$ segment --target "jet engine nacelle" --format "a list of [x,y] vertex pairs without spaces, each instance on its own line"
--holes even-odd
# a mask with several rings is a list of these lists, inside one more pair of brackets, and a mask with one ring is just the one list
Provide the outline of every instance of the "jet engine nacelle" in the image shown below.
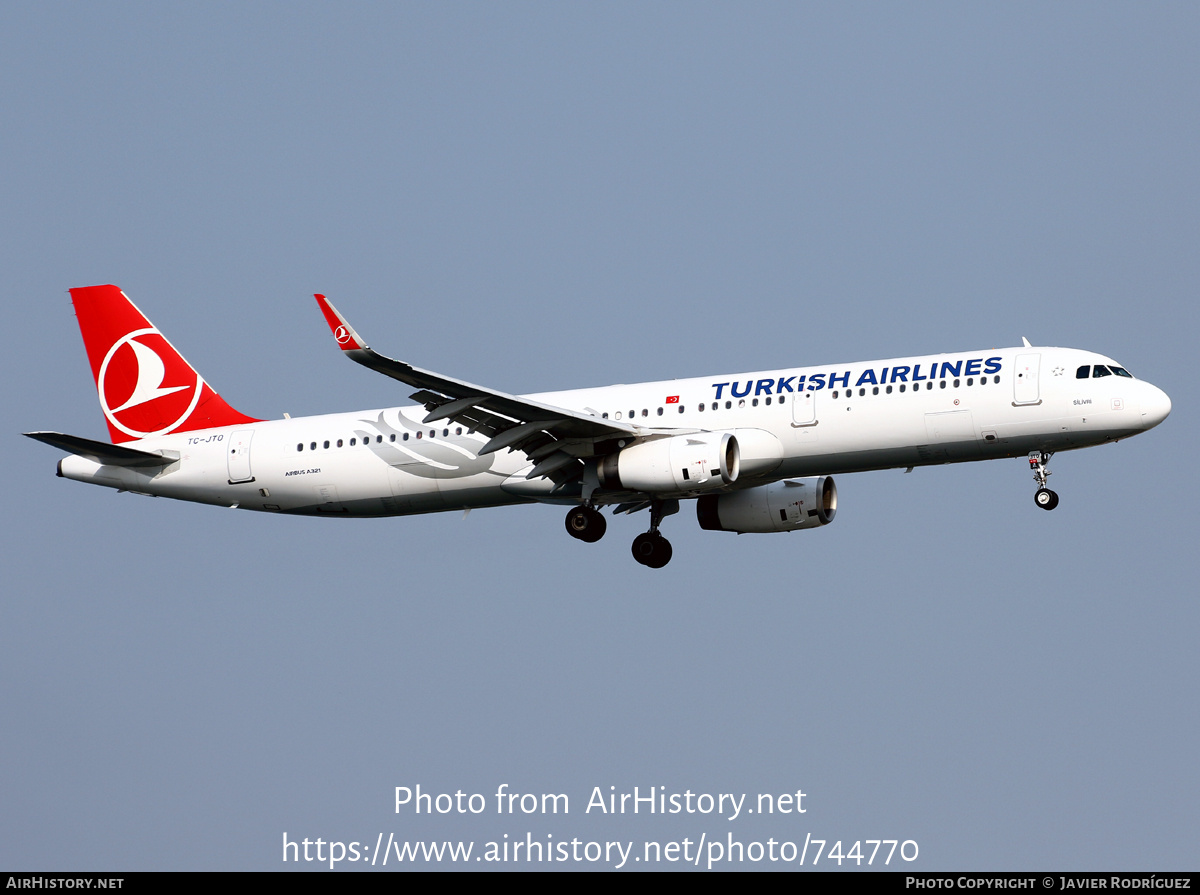
[[706,432],[689,435],[679,435],[638,443],[605,457],[598,467],[600,484],[607,489],[637,491],[660,494],[698,492],[723,487],[736,481],[740,467],[738,439],[728,432]]
[[697,499],[697,518],[702,529],[741,533],[766,533],[814,528],[830,523],[836,514],[837,490],[832,476],[823,476],[782,481],[730,493],[703,496]]
[[784,455],[784,449],[782,443],[777,436],[766,430],[755,428],[736,428],[728,431],[737,439],[740,461],[740,476],[751,477],[770,473],[781,465]]

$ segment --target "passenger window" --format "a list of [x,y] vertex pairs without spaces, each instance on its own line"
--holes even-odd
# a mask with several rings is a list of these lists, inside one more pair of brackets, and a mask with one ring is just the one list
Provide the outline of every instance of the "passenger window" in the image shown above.
[[993,376],[993,381],[995,384],[999,384],[1000,380],[1000,376],[998,375]]
[[906,391],[906,385],[902,383],[899,386],[899,391],[902,393]]
[[339,448],[343,447],[343,440],[338,438],[337,443],[337,447]]
[[836,390],[832,392],[832,398],[836,400],[839,396],[839,392]]
[[711,403],[713,404],[711,409],[715,411],[719,409],[719,403],[715,401]]
[[462,434],[462,428],[457,426],[456,431],[456,435],[461,436]]
[[330,443],[327,439],[323,443],[324,450],[325,449],[329,449],[330,445]]
[[703,412],[705,410],[705,406],[703,403],[698,405],[698,410],[699,412]]
[[681,414],[685,412],[685,406],[681,404],[679,406],[679,413]]
[[876,385],[876,387],[873,387],[872,394],[874,395],[878,395],[879,393],[879,389]]
[[663,414],[663,407],[659,406],[656,411],[658,416],[662,416]]
[[732,405],[731,401],[727,400],[725,403],[725,409],[731,409]]
[[940,388],[944,389],[947,387],[947,383],[945,380],[941,380],[940,383]]
[[608,412],[604,412],[603,414],[602,412],[602,419],[607,419],[610,417],[609,416]]
[[745,408],[746,404],[745,400],[744,399],[740,399],[738,403],[738,405],[739,409],[744,408]]
[[1098,378],[1111,375],[1110,371],[1103,365],[1095,365],[1093,369],[1093,378]]
[[435,438],[436,436],[436,431],[434,430],[429,430],[429,437],[431,438]]
[[402,440],[405,441],[409,440],[409,433],[403,433]]
[[754,398],[753,400],[752,398],[752,406],[757,407],[759,403],[758,398]]
[[357,439],[354,438],[350,439],[350,446],[355,446],[356,444],[356,440]]
[[890,384],[886,388],[886,392],[887,394],[891,394],[893,392],[893,388]]
[[447,428],[443,430],[443,437],[448,437],[449,435],[449,429]]
[[958,379],[954,379],[953,382],[953,386],[956,388],[960,387],[960,380]]
[[315,451],[317,447],[317,443],[315,441],[310,444],[310,450],[314,450]]
[[297,451],[302,453],[303,449],[303,444],[301,443],[297,445]]
[[1077,368],[1076,377],[1078,379],[1085,379],[1089,378],[1090,370],[1091,369],[1090,365],[1084,365]]
[[396,441],[396,437],[394,433],[391,433],[389,437],[389,441],[394,443]]
[[422,437],[422,432],[418,431],[416,434],[416,437],[419,441]]

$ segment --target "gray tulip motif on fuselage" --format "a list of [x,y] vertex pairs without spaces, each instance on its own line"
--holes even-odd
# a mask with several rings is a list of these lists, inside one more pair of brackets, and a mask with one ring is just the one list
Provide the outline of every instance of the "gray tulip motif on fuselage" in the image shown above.
[[[450,443],[442,439],[429,437],[429,432],[437,429],[407,419],[403,414],[394,414],[400,429],[385,422],[385,412],[380,412],[377,420],[361,420],[375,431],[360,430],[357,434],[369,441],[370,450],[385,462],[403,472],[424,478],[441,479],[461,478],[491,471],[496,454],[478,456],[464,445]],[[382,434],[384,441],[377,442],[375,436]],[[505,473],[491,472],[498,477],[506,477]],[[390,440],[394,434],[396,441]]]

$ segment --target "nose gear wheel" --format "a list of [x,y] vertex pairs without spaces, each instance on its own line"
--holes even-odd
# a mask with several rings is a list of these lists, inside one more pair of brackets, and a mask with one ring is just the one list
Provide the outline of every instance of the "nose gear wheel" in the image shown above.
[[1042,488],[1035,493],[1035,503],[1041,508],[1047,510],[1052,510],[1058,505],[1059,499],[1058,495],[1050,489]]
[[1053,453],[1041,452],[1032,452],[1029,456],[1029,462],[1031,470],[1038,485],[1038,489],[1035,494],[1035,503],[1038,507],[1048,511],[1057,507],[1059,500],[1057,493],[1047,488],[1047,477],[1052,474],[1047,467]]

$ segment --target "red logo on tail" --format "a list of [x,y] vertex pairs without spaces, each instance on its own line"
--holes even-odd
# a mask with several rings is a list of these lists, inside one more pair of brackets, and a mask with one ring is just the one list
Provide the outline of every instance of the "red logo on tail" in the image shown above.
[[200,376],[178,357],[158,331],[152,327],[130,332],[113,344],[103,360],[97,378],[98,393],[102,409],[109,422],[119,430],[135,438],[164,434],[173,430],[188,418],[199,401],[204,383]]

